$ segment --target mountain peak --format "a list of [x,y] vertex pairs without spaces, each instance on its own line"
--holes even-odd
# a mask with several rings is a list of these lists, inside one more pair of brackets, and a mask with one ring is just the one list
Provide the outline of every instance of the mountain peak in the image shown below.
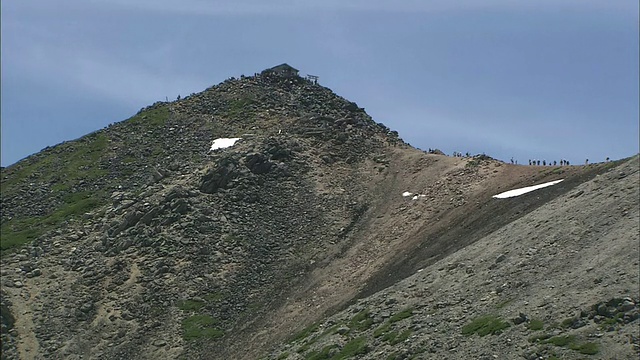
[[[172,359],[179,358],[220,359],[361,357],[370,359],[421,356],[427,351],[446,357],[454,351],[469,359],[491,347],[483,356],[506,353],[533,358],[555,356],[545,336],[531,342],[535,330],[522,324],[530,319],[568,325],[546,329],[572,343],[560,353],[570,359],[575,348],[596,351],[601,341],[604,356],[631,357],[632,349],[621,347],[638,323],[638,241],[638,159],[581,166],[521,166],[503,163],[486,156],[464,157],[425,152],[408,146],[392,131],[374,121],[363,109],[283,64],[249,77],[233,78],[176,101],[155,103],[130,118],[73,141],[58,144],[2,170],[0,328],[3,358]],[[489,319],[497,335],[513,321],[508,340],[470,340],[459,330]],[[496,200],[493,195],[532,186],[538,190]],[[586,340],[604,325],[614,327],[601,340]],[[578,313],[575,319],[564,321],[558,317]],[[570,287],[570,297],[556,292]]]

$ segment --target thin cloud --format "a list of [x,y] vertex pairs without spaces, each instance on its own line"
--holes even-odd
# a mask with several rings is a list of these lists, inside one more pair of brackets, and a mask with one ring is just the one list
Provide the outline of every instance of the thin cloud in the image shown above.
[[[544,0],[530,1],[508,0],[461,0],[457,1],[443,0],[404,0],[400,1],[382,0],[352,0],[348,1],[338,0],[329,0],[313,2],[307,1],[283,0],[277,0],[266,2],[262,0],[217,1],[201,0],[184,0],[179,2],[171,0],[138,0],[134,1],[122,0],[71,0],[60,4],[42,0],[34,2],[41,3],[38,8],[49,8],[60,11],[60,6],[73,10],[85,8],[98,8],[110,10],[138,11],[198,16],[232,16],[245,15],[268,16],[315,15],[319,12],[347,12],[351,11],[366,12],[427,13],[457,11],[465,11],[485,9],[524,10],[530,11],[554,9],[597,10],[619,11],[637,13],[638,5],[631,1],[616,0],[612,1],[590,0]],[[28,6],[32,7],[34,1],[30,1]]]
[[[492,144],[497,147],[502,147],[525,153],[534,153],[539,149],[553,148],[541,137],[532,136],[520,127],[509,126],[509,119],[499,119],[500,114],[496,113],[478,114],[472,117],[425,107],[413,107],[409,105],[395,107],[386,124],[390,122],[398,125],[397,130],[412,142],[425,136],[435,139],[442,138],[455,138],[458,143],[477,143]],[[526,121],[532,124],[539,124],[542,119],[524,116]]]
[[168,76],[158,69],[152,69],[140,62],[125,62],[112,58],[105,54],[85,49],[73,49],[67,48],[61,49],[56,46],[38,43],[12,48],[17,53],[12,57],[24,59],[12,66],[13,70],[21,76],[40,81],[44,80],[57,86],[95,94],[127,105],[144,105],[154,101],[163,100],[167,97],[174,98],[179,92],[183,94],[200,91],[209,85],[198,79],[174,73]]

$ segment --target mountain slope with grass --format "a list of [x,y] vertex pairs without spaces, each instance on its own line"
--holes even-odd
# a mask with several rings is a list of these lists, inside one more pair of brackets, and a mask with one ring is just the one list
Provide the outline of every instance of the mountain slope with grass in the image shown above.
[[[605,204],[626,204],[624,218],[607,212],[599,231],[615,229],[628,240],[624,254],[614,240],[611,259],[589,271],[593,274],[617,271],[617,264],[637,252],[637,159],[585,166],[515,166],[482,156],[464,158],[426,153],[403,142],[397,133],[372,120],[363,109],[323,87],[296,76],[280,76],[267,72],[251,77],[234,78],[181,100],[153,104],[129,119],[86,136],[44,150],[2,170],[1,307],[3,358],[179,359],[332,358],[379,358],[383,356],[428,356],[407,345],[423,338],[414,327],[429,328],[427,316],[435,302],[447,304],[446,326],[428,336],[440,342],[467,326],[461,342],[483,346],[488,339],[503,339],[502,335],[470,335],[513,331],[517,328],[508,317],[523,300],[536,305],[547,295],[531,291],[549,278],[548,273],[530,271],[528,285],[499,288],[508,276],[501,273],[520,247],[515,247],[489,270],[484,264],[464,265],[494,255],[487,249],[506,249],[504,237],[557,238],[554,250],[563,254],[575,254],[560,246],[565,224],[538,214],[563,199],[582,205],[572,207],[595,211]],[[638,272],[638,263],[626,263],[627,294],[604,295],[613,286],[603,280],[592,287],[604,290],[588,299],[597,305],[629,307],[627,296],[635,308],[607,317],[624,324],[628,312],[637,314],[637,286],[630,282]],[[410,286],[420,274],[446,279],[447,284],[461,284],[455,290],[422,284],[422,297],[388,295]],[[521,348],[522,352],[564,340],[567,347],[594,346],[581,335],[558,341],[550,329],[550,335]],[[563,182],[511,199],[493,199],[496,193],[564,178]],[[570,215],[570,236],[596,236],[588,220],[594,215]],[[470,309],[458,309],[470,291],[491,289],[498,294]],[[625,187],[612,192],[610,185],[589,186],[623,171]],[[496,299],[504,295],[503,312],[486,312]],[[525,322],[539,321],[550,326],[548,318],[529,311]],[[637,319],[626,322],[624,329],[638,328]],[[230,146],[212,150],[215,139]],[[515,269],[539,269],[536,262]],[[481,317],[475,325],[465,324],[474,315]],[[538,259],[550,265],[549,256]],[[606,341],[597,350],[606,352]],[[582,297],[576,305],[587,306]],[[578,242],[570,251],[581,250]]]

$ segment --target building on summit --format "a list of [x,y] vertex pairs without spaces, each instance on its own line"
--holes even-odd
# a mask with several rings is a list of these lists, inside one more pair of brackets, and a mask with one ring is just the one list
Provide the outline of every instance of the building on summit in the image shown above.
[[262,72],[264,74],[266,73],[276,75],[282,77],[294,77],[298,76],[299,70],[296,69],[289,65],[285,63],[284,63],[268,69],[267,69]]

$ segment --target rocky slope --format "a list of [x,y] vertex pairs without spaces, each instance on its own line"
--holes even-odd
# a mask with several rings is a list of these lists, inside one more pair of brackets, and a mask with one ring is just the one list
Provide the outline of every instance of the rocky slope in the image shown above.
[[[551,199],[539,208],[417,272],[396,284],[358,301],[346,309],[303,330],[267,358],[284,359],[324,359],[350,357],[365,359],[421,359],[440,358],[463,359],[548,359],[552,358],[575,359],[593,358],[610,359],[634,359],[640,355],[639,294],[639,215],[638,156],[611,171],[581,184],[563,195]],[[534,192],[520,197],[495,201],[507,207],[517,206],[528,198],[548,195]]]
[[[417,348],[449,353],[444,357],[463,358],[483,347],[498,355],[551,355],[547,339],[527,343],[525,326],[535,318],[548,326],[560,315],[582,308],[586,325],[573,332],[558,327],[544,331],[575,334],[581,342],[595,318],[616,328],[598,338],[599,354],[632,349],[615,343],[637,328],[638,263],[628,259],[638,255],[638,161],[566,167],[511,166],[487,157],[457,158],[425,153],[403,143],[394,132],[372,120],[361,107],[300,78],[282,78],[265,75],[230,80],[176,102],[154,104],[127,120],[74,141],[54,146],[2,170],[2,289],[0,293],[3,358],[128,359],[188,358],[249,359],[261,357],[326,358],[350,355],[372,358],[388,356],[432,356]],[[499,304],[501,317],[525,312],[525,325],[513,325],[501,335],[464,338],[458,329],[468,321]],[[507,201],[490,198],[502,190],[564,178],[561,184]],[[598,281],[582,292],[567,292],[571,305],[560,296],[567,285],[579,282],[579,266]],[[213,138],[241,137],[231,148],[209,151]],[[590,305],[612,305],[591,318]],[[580,257],[583,248],[599,255],[592,266],[589,253]],[[624,267],[616,278],[622,287],[614,286],[611,276]],[[513,347],[493,344],[508,338]],[[597,240],[605,238],[606,248],[597,248]],[[413,316],[392,321],[396,313]],[[403,197],[405,191],[426,196]],[[389,333],[403,329],[391,342]]]

